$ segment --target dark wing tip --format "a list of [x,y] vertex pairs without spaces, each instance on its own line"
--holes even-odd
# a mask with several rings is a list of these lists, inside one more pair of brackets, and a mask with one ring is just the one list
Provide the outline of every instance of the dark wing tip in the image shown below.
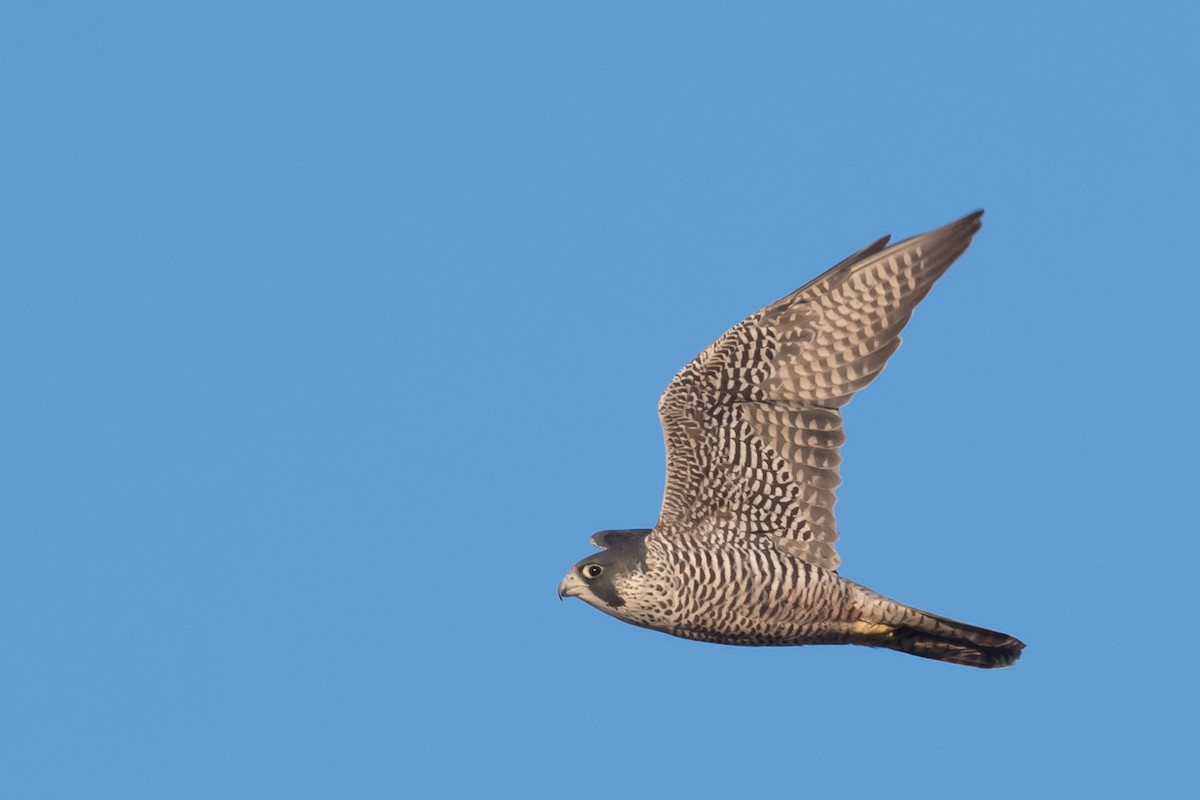
[[643,539],[652,532],[652,529],[620,529],[600,531],[592,535],[590,540],[592,545],[600,549],[608,549],[626,543]]
[[926,256],[942,265],[937,269],[936,276],[940,276],[970,245],[974,236],[982,227],[983,209],[979,209],[961,218],[926,233],[907,238],[896,243],[893,248],[898,249],[916,240],[921,240],[926,248]]
[[970,214],[927,233],[908,238],[896,244],[901,244],[915,238],[931,237],[957,239],[964,238],[968,239],[981,229],[984,209],[978,209]]
[[982,226],[982,218],[985,213],[983,209],[979,209],[956,221],[944,226],[942,230],[948,233],[953,233],[957,235],[969,237],[974,235]]

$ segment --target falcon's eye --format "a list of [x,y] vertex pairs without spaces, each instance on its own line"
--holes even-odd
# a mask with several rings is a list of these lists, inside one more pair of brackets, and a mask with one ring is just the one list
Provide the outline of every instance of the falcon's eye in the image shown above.
[[599,576],[603,572],[603,568],[601,565],[592,563],[584,566],[581,570],[581,574],[588,579],[593,579]]

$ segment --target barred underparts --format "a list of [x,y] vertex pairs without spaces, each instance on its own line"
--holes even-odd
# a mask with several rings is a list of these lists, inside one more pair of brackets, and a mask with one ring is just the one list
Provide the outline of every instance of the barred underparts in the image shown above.
[[843,433],[840,407],[879,373],[900,344],[899,335],[919,301],[969,244],[981,225],[981,210],[942,228],[889,246],[885,236],[799,289],[734,326],[674,376],[658,404],[667,449],[667,479],[661,514],[654,529],[602,531],[591,538],[602,551],[577,563],[559,585],[559,596],[574,596],[623,621],[689,639],[737,645],[862,644],[975,667],[1011,666],[1025,645],[1013,637],[927,613],[886,598],[839,575],[834,511]]

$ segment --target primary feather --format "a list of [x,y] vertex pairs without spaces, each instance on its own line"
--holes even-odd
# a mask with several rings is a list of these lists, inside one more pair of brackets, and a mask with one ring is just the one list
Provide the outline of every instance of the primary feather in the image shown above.
[[838,450],[844,439],[840,407],[873,379],[900,345],[900,333],[918,303],[967,246],[981,226],[981,211],[936,230],[889,246],[885,236],[732,328],[683,368],[670,383],[658,404],[667,450],[667,479],[660,518],[652,530],[601,532],[592,541],[606,551],[578,563],[560,585],[560,595],[573,595],[622,620],[683,637],[730,644],[859,643],[975,666],[1006,666],[1018,659],[1023,644],[1012,637],[932,615],[885,598],[837,575],[835,489],[840,483]]

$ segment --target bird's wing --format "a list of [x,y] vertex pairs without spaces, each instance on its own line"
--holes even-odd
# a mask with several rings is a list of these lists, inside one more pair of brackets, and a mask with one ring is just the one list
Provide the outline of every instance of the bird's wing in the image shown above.
[[657,531],[674,536],[705,520],[715,519],[720,530],[735,536],[774,536],[777,544],[808,563],[833,570],[840,562],[833,545],[838,537],[833,510],[836,486],[840,483],[838,449],[844,439],[840,407],[878,374],[900,343],[899,335],[917,303],[967,246],[981,225],[982,210],[944,227],[888,246],[886,237],[866,247],[801,288],[756,313],[729,330],[675,376],[658,404],[667,450],[666,488]]

